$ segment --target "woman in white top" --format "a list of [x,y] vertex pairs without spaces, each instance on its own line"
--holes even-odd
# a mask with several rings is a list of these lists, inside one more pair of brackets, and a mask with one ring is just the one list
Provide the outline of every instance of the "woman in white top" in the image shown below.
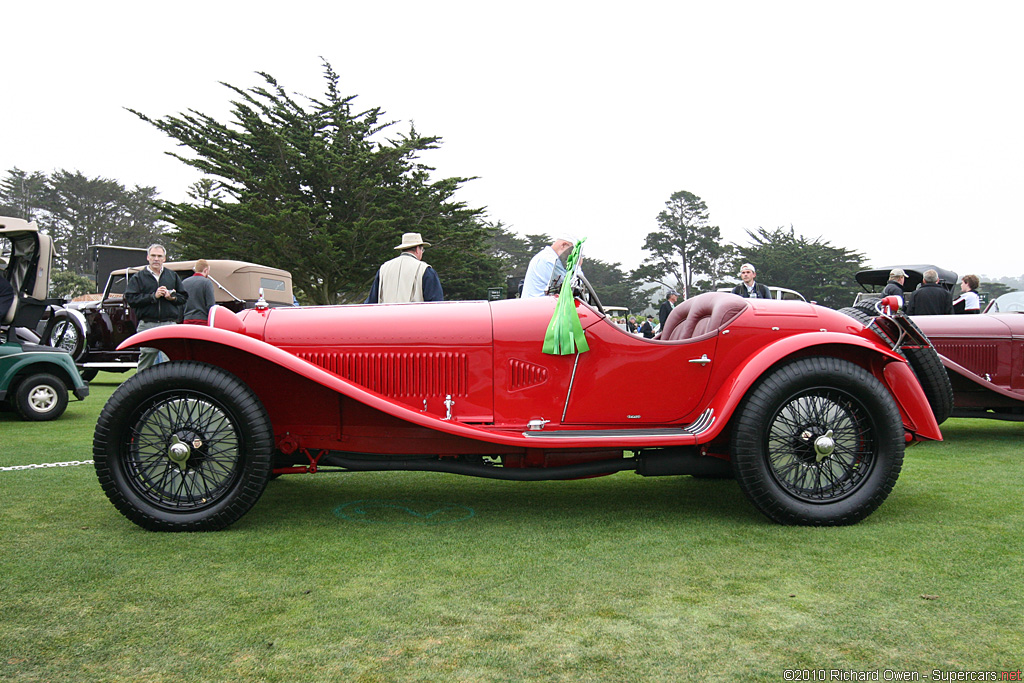
[[953,303],[955,313],[959,313],[976,314],[980,313],[980,298],[976,290],[980,283],[978,276],[973,274],[967,274],[961,280],[961,288],[962,294]]

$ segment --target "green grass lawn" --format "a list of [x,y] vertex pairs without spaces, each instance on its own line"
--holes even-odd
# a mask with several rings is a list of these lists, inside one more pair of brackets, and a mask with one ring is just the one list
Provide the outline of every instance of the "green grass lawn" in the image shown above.
[[[786,669],[947,671],[1018,670],[1024,662],[1024,455],[1019,446],[1024,424],[952,419],[943,428],[948,441],[909,448],[903,473],[888,501],[866,521],[853,527],[824,529],[780,527],[760,517],[731,481],[639,477],[631,473],[571,482],[513,483],[428,473],[295,474],[272,481],[256,508],[225,532],[186,534],[147,533],[122,517],[104,497],[91,466],[0,472],[2,541],[0,595],[0,681],[778,681]],[[28,424],[0,412],[0,466],[90,459],[93,423],[106,398],[124,376],[100,374],[86,402],[72,402],[66,415],[52,424]]]

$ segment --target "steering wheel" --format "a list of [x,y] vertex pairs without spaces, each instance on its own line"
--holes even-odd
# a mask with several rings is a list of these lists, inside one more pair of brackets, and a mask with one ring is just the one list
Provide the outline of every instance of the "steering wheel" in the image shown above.
[[596,292],[583,273],[577,270],[572,283],[572,287],[573,295],[596,309],[600,314],[606,314]]

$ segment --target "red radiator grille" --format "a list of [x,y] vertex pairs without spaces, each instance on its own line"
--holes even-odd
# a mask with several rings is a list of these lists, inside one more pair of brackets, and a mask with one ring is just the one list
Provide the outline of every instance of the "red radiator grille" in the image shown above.
[[297,352],[296,356],[357,384],[387,396],[466,396],[468,392],[468,362],[465,354],[452,352],[393,352],[365,353]]

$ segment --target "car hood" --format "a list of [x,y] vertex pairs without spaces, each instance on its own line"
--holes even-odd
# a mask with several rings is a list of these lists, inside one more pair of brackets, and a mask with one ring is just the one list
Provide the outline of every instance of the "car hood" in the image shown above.
[[1016,314],[980,314],[978,315],[953,315],[913,316],[913,320],[929,338],[936,339],[959,337],[1002,339],[1024,339],[1024,315]]

